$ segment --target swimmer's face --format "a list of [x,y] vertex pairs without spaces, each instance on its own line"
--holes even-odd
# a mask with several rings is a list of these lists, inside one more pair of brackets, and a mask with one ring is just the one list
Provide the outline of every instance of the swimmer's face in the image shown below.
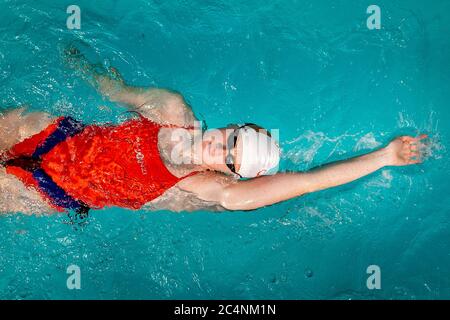
[[[229,174],[233,173],[227,164],[234,164],[235,171],[238,171],[240,167],[242,151],[242,142],[234,128],[221,128],[204,131],[202,143],[202,156],[203,164],[209,169]],[[234,139],[235,135],[237,139]]]

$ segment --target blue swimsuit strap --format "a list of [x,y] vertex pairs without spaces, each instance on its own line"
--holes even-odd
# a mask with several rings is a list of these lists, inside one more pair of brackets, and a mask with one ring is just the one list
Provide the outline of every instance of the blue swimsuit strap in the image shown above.
[[83,130],[84,126],[82,123],[76,120],[71,117],[65,117],[59,121],[58,125],[54,132],[47,137],[44,142],[39,145],[34,152],[32,156],[34,158],[38,158],[47,153],[55,147],[58,143],[65,141],[69,137],[71,137],[79,133]]
[[[75,199],[69,195],[53,181],[51,177],[41,168],[38,168],[32,171],[33,177],[37,182],[40,189],[51,198],[56,205],[67,209],[72,209],[86,213],[89,209],[89,207],[80,201]],[[70,117],[64,117],[58,124],[57,128],[37,147],[32,156],[32,158],[37,159],[49,152],[58,144],[64,141],[69,137],[71,137],[79,133],[83,130],[84,126],[82,123]]]

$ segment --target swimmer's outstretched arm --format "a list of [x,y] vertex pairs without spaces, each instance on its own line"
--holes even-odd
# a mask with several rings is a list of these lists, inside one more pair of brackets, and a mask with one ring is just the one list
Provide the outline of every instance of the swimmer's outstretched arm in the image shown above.
[[104,96],[108,97],[111,101],[123,104],[132,110],[140,112],[144,116],[154,121],[165,124],[173,124],[181,126],[191,126],[196,119],[191,108],[180,94],[167,89],[157,88],[151,88],[131,86],[125,83],[123,78],[117,69],[111,67],[108,71],[104,66],[92,64],[75,48],[66,49],[66,57],[69,64],[83,74],[86,80]]
[[406,136],[399,137],[393,140],[388,146],[364,155],[328,164],[306,172],[281,173],[270,176],[266,176],[244,181],[230,182],[218,181],[212,177],[200,177],[192,176],[200,180],[196,181],[192,180],[195,185],[191,187],[191,191],[196,193],[201,199],[209,201],[216,201],[229,210],[251,210],[276,203],[308,193],[333,187],[351,182],[387,166],[401,166],[421,163],[421,157],[418,145],[426,135],[422,135],[417,138]]

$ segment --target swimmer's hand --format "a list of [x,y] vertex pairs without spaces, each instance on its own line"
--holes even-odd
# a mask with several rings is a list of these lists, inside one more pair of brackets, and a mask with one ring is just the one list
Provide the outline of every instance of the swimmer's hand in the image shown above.
[[124,89],[125,85],[123,78],[117,69],[113,67],[106,67],[99,63],[91,63],[80,51],[80,50],[73,46],[70,46],[64,50],[65,60],[68,66],[78,72],[80,72],[82,77],[104,96],[111,96]]
[[73,46],[68,46],[64,51],[64,59],[66,63],[69,67],[74,69],[83,71],[83,69],[88,68],[89,64],[83,54],[77,48]]
[[386,148],[388,152],[388,165],[395,166],[403,166],[421,163],[423,160],[423,155],[421,152],[421,147],[423,144],[422,140],[428,137],[425,133],[415,138],[410,136],[401,136],[396,138],[392,141],[389,144]]

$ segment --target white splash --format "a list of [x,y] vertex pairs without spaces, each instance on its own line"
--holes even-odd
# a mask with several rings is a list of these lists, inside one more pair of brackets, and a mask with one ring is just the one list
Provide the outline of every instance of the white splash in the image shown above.
[[393,178],[391,171],[392,170],[382,170],[381,175],[368,181],[366,185],[369,187],[385,188],[387,189],[391,187],[391,185]]
[[308,130],[298,137],[284,143],[284,145],[293,145],[293,148],[287,151],[282,157],[291,161],[292,163],[297,165],[302,164],[309,166],[314,161],[320,150],[324,147],[330,147],[331,151],[328,152],[327,158],[331,156],[336,152],[344,152],[349,151],[340,147],[347,138],[353,138],[358,135],[345,133],[337,137],[328,137],[324,132],[315,132]]
[[365,135],[358,140],[353,150],[358,151],[366,149],[373,149],[379,147],[382,143],[377,141],[373,133],[371,132]]

